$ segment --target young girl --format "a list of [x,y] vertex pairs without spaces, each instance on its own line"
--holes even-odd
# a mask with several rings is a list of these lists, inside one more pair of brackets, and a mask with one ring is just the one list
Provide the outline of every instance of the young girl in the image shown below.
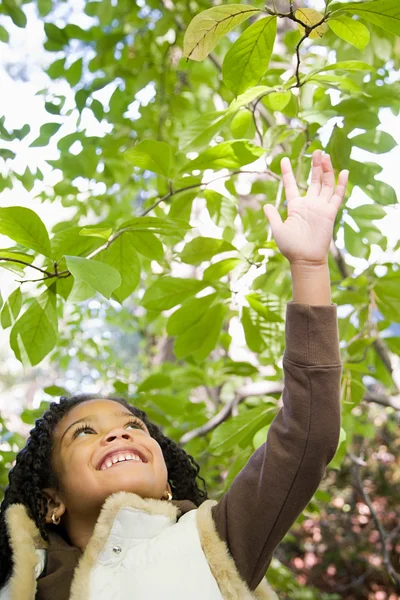
[[265,578],[273,552],[317,490],[326,468],[336,452],[340,430],[340,384],[342,367],[339,349],[336,304],[331,304],[328,253],[335,218],[344,196],[348,173],[342,170],[336,190],[330,157],[318,151],[313,153],[312,180],[306,197],[300,197],[289,159],[283,159],[281,165],[288,206],[288,219],[283,223],[276,209],[269,204],[263,207],[280,251],[290,262],[293,281],[293,302],[288,302],[286,315],[283,406],[271,424],[266,442],[257,449],[220,501],[207,500],[207,493],[197,486],[199,467],[197,462],[150,421],[144,412],[120,398],[83,394],[53,404],[35,424],[25,447],[18,453],[0,509],[0,600],[217,600],[276,599]]

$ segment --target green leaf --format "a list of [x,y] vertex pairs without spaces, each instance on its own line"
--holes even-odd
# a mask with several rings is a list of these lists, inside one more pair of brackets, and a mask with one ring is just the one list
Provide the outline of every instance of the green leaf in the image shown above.
[[[398,199],[394,188],[385,182],[374,179],[372,181],[363,183],[358,182],[358,185],[362,191],[366,193],[371,199],[380,204],[385,205],[394,205],[398,203]],[[351,173],[351,166],[350,171]]]
[[170,309],[177,305],[182,303],[188,296],[193,296],[208,285],[207,283],[193,279],[185,279],[168,276],[164,276],[156,280],[147,288],[140,304],[145,308],[149,310],[161,311]]
[[136,217],[123,222],[122,224],[118,226],[118,230],[129,228],[135,231],[143,231],[147,232],[150,231],[154,233],[159,233],[165,235],[178,235],[180,232],[183,236],[187,231],[193,228],[187,221],[180,219],[153,217],[143,216],[145,217]]
[[22,305],[22,294],[19,286],[11,293],[4,305],[2,309],[1,316],[1,325],[3,329],[6,329],[15,322],[20,312]]
[[353,209],[347,208],[350,215],[356,222],[358,218],[368,220],[373,220],[380,219],[386,216],[387,213],[382,207],[375,204],[364,204],[366,205],[359,206]]
[[356,2],[332,5],[331,9],[333,13],[338,10],[358,15],[362,18],[387,31],[400,37],[400,5],[398,0],[376,0],[367,2]]
[[195,265],[199,265],[204,261],[208,261],[215,255],[224,252],[237,250],[231,243],[230,243],[222,239],[211,238],[207,237],[198,236],[186,244],[180,255],[182,262]]
[[53,1],[51,0],[38,0],[37,3],[40,16],[43,17],[47,16],[51,11],[53,6]]
[[235,201],[222,195],[214,190],[205,190],[203,194],[207,204],[207,209],[212,219],[217,226],[224,228],[232,225],[237,215],[237,205]]
[[132,243],[135,248],[137,252],[150,259],[161,261],[164,259],[164,251],[163,246],[159,239],[151,232],[147,232],[135,231],[132,237]]
[[14,152],[8,149],[0,148],[0,157],[4,159],[4,160],[9,159],[14,159],[16,155]]
[[[295,11],[295,17],[307,26],[311,27],[321,22],[324,17],[323,14],[311,8],[302,8]],[[328,29],[327,24],[324,22],[310,32],[308,37],[311,39],[318,39],[322,37],[326,33]],[[305,29],[302,24],[297,25],[303,36],[304,35]]]
[[363,241],[361,236],[356,232],[345,222],[344,225],[344,241],[346,250],[352,255],[359,258],[367,258],[368,252],[368,248]]
[[49,237],[45,226],[38,215],[30,209],[18,206],[11,206],[13,207],[0,208],[0,233],[7,236],[26,247],[46,256],[50,258],[52,256]]
[[62,124],[60,123],[48,123],[40,126],[40,133],[39,137],[34,140],[30,145],[30,147],[40,147],[45,146],[49,143],[50,139],[60,128]]
[[293,93],[289,90],[284,92],[275,92],[267,95],[263,101],[265,105],[273,111],[281,111],[288,105],[290,101]]
[[48,22],[44,24],[44,29],[48,39],[52,41],[63,45],[68,43],[69,39],[64,30],[51,23]]
[[374,69],[373,65],[360,61],[350,60],[348,61],[343,61],[335,63],[319,68],[313,70],[309,73],[307,75],[303,82],[308,81],[315,75],[322,72],[331,71],[341,70],[348,71],[373,71]]
[[158,141],[145,139],[138,143],[135,147],[130,149],[125,152],[126,159],[134,165],[134,166],[149,170],[164,176],[168,177],[170,172],[171,162],[171,148],[167,143]]
[[47,73],[51,79],[56,79],[64,75],[65,71],[65,64],[66,60],[65,57],[62,58],[55,61],[48,67],[47,72]]
[[0,25],[0,41],[6,43],[10,42],[9,41],[9,35],[7,31],[4,27]]
[[266,86],[256,86],[250,89],[249,89],[232,101],[227,110],[227,114],[234,113],[242,107],[250,103],[261,96],[266,94],[273,89]]
[[397,144],[393,137],[389,133],[379,130],[372,130],[351,138],[351,143],[354,145],[370,152],[379,154],[391,151]]
[[65,255],[68,270],[70,271],[76,280],[85,282],[109,300],[112,292],[121,285],[121,275],[116,269],[102,262],[91,259]]
[[168,335],[175,336],[183,333],[200,320],[203,315],[213,302],[217,295],[216,292],[208,295],[197,298],[190,298],[184,301],[181,307],[172,314],[168,319],[166,326]]
[[227,307],[219,303],[206,310],[206,311],[198,321],[183,333],[176,338],[174,344],[174,353],[177,358],[181,359],[193,354],[194,359],[199,362],[205,359],[214,348],[222,329],[224,317],[226,313]]
[[188,172],[196,169],[203,170],[208,169],[237,168],[252,163],[265,153],[264,149],[254,145],[246,140],[242,141],[231,141],[223,142],[209,149],[202,153],[196,158],[185,165],[180,172]]
[[[121,279],[121,284],[112,293],[113,299],[121,303],[130,296],[138,284],[140,279],[141,265],[135,247],[134,240],[135,234],[132,232],[125,232],[116,239],[107,249],[103,250],[96,256],[96,260],[102,262],[116,270]],[[94,287],[95,287],[91,281],[87,282]]]
[[65,72],[65,77],[71,86],[75,86],[80,80],[82,76],[83,60],[84,59],[80,58],[72,64]]
[[329,20],[328,25],[333,32],[339,37],[345,41],[363,51],[370,41],[370,34],[368,28],[359,21],[343,15],[340,15]]
[[67,392],[66,388],[59,386],[55,385],[51,385],[43,388],[43,391],[47,394],[52,396],[56,396],[67,395],[68,392]]
[[238,111],[232,120],[230,129],[233,137],[237,139],[238,138],[248,138],[253,139],[255,131],[255,127],[252,113],[248,109],[244,109]]
[[215,111],[202,115],[200,118],[190,121],[184,125],[180,133],[178,142],[179,146],[179,150],[188,152],[189,151],[199,151],[209,144],[216,134],[217,134],[232,116],[225,111]]
[[241,259],[237,258],[228,258],[213,264],[206,268],[203,275],[203,279],[206,281],[212,281],[220,278],[228,273],[238,265],[242,263]]
[[10,344],[17,359],[25,366],[34,366],[40,363],[51,351],[55,346],[58,340],[57,325],[57,321],[55,321],[56,305],[56,296],[53,288],[49,288],[42,297],[33,301],[24,313],[15,323],[10,334]]
[[205,59],[223,37],[232,29],[260,11],[259,9],[248,5],[234,4],[218,6],[208,9],[195,16],[190,23],[185,33],[183,45],[184,49],[184,56],[193,60],[201,61]]
[[79,233],[79,235],[86,237],[98,237],[107,241],[109,239],[112,232],[112,228],[92,227],[94,228],[83,228]]
[[27,23],[27,19],[25,14],[15,0],[3,0],[3,4],[5,12],[10,16],[13,22],[17,27],[24,28]]
[[102,104],[99,100],[93,98],[90,107],[94,115],[100,123],[104,116],[104,108]]
[[246,343],[250,350],[254,352],[260,353],[264,348],[265,344],[259,328],[256,323],[253,323],[251,316],[251,312],[249,307],[243,306],[242,313],[242,318],[241,320],[245,335]]
[[225,57],[222,67],[222,73],[224,81],[228,88],[231,89],[236,96],[243,93],[249,88],[257,84],[267,69],[270,61],[276,35],[276,17],[265,17],[250,25],[231,47]]
[[153,374],[148,377],[144,380],[142,382],[137,388],[137,392],[141,392],[168,387],[172,384],[172,380],[170,376],[162,373],[156,373],[158,374]]
[[246,443],[250,443],[258,430],[271,423],[276,414],[276,407],[262,405],[243,412],[237,416],[226,421],[213,431],[210,442],[209,450],[214,454],[219,455],[232,450],[239,445],[243,448]]

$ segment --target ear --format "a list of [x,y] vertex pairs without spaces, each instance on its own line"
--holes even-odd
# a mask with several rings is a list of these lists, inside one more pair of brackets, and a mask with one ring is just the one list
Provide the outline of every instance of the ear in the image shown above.
[[61,517],[66,511],[66,507],[62,500],[59,492],[52,488],[44,488],[43,491],[43,497],[42,504],[43,512],[46,512],[46,518],[45,516],[46,523],[52,523],[52,514],[56,509],[55,518]]
[[167,489],[171,494],[172,496],[173,494],[172,489],[170,485],[169,481],[167,481]]

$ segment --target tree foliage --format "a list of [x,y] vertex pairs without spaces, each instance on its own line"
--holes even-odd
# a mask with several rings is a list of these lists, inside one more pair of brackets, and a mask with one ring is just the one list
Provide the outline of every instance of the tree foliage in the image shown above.
[[[29,123],[11,131],[4,116],[0,120],[0,190],[24,188],[35,198],[31,208],[0,205],[0,232],[11,240],[9,247],[0,248],[0,267],[19,277],[9,297],[0,297],[0,321],[16,359],[34,374],[43,362],[54,367],[59,376],[43,387],[43,402],[68,391],[63,383],[71,358],[68,349],[75,344],[79,361],[98,370],[97,384],[111,392],[127,394],[199,460],[213,496],[220,496],[265,437],[278,408],[283,373],[278,360],[283,355],[285,305],[291,298],[290,271],[272,238],[261,206],[273,202],[285,218],[285,205],[279,168],[281,157],[289,155],[301,189],[306,189],[312,152],[319,148],[330,153],[336,172],[349,168],[349,194],[357,187],[365,194],[365,203],[353,209],[343,204],[335,224],[329,259],[333,303],[351,308],[339,321],[343,368],[342,391],[342,433],[338,450],[327,472],[334,478],[353,461],[361,440],[372,440],[378,426],[370,412],[372,402],[380,407],[381,421],[393,428],[399,410],[397,385],[392,375],[391,357],[400,354],[400,339],[389,327],[400,320],[399,266],[388,261],[381,270],[371,258],[373,244],[386,251],[389,243],[378,223],[398,201],[394,188],[377,178],[383,169],[372,157],[396,148],[395,138],[380,129],[380,109],[388,107],[397,118],[400,110],[400,83],[392,74],[400,69],[400,6],[397,0],[370,0],[363,2],[325,2],[325,10],[317,11],[314,3],[287,1],[229,3],[107,0],[84,2],[83,9],[89,26],[82,27],[66,15],[63,2],[33,0],[44,29],[46,55],[54,58],[47,68],[48,86],[39,91],[49,118],[36,137]],[[60,177],[50,189],[40,168],[14,171],[14,155],[30,135],[30,147],[45,147],[56,140],[58,159],[45,161]],[[282,563],[274,559],[268,574],[271,582],[292,600],[358,598],[304,587]],[[0,420],[0,484],[5,486],[8,470],[24,438]],[[9,0],[1,4],[0,41],[5,48],[13,25],[23,29],[27,24],[25,4]],[[91,315],[90,300],[100,301],[105,329],[112,332],[112,340],[98,342],[83,334]],[[75,213],[49,230],[35,211],[38,202],[58,202]],[[316,519],[340,490],[321,486],[297,525],[308,517]],[[239,323],[252,360],[238,361],[230,358],[231,326]],[[400,583],[388,560],[381,589],[396,592]],[[213,226],[213,235],[204,235],[196,219],[201,209]],[[366,259],[368,266],[357,276],[345,255]],[[44,403],[39,410],[24,410],[22,420],[29,424],[43,411]],[[61,136],[59,131],[68,119],[77,119],[73,133]],[[246,277],[254,276],[242,303],[237,296]],[[246,384],[265,380],[265,391],[246,392]],[[373,154],[367,162],[354,159],[353,147]],[[98,123],[98,135],[87,134],[87,121],[93,117]],[[59,81],[68,83],[69,96],[55,91]],[[383,535],[381,552],[389,552],[394,543]],[[323,129],[335,119],[327,142],[323,142]],[[141,103],[134,97],[145,89],[150,99]],[[34,291],[24,291],[36,275]],[[343,235],[344,251],[339,248],[338,237]],[[269,366],[274,375],[262,375]]]

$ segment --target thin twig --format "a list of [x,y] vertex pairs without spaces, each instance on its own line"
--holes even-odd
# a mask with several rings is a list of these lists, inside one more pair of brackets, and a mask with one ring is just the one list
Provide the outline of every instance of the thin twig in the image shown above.
[[[368,494],[363,486],[360,474],[360,462],[359,458],[350,453],[347,453],[353,464],[353,472],[355,479],[355,485],[360,494],[370,511],[372,517],[375,522],[381,541],[383,562],[389,575],[392,579],[398,593],[400,591],[400,575],[395,570],[391,562],[386,540],[388,534],[382,524],[373,506]],[[363,460],[361,464],[365,464]]]

